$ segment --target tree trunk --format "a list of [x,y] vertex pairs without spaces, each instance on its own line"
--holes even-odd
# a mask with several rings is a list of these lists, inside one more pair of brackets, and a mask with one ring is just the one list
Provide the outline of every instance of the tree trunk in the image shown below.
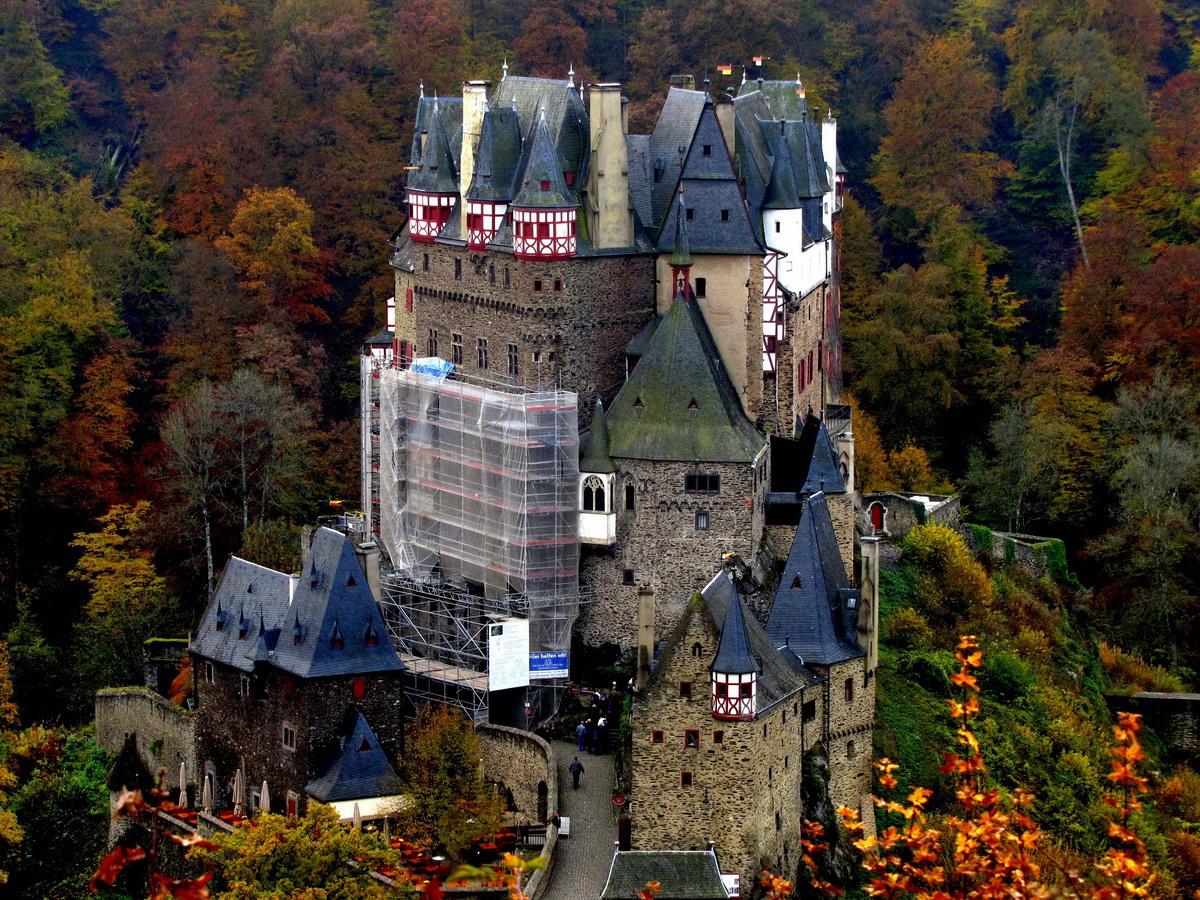
[[211,601],[213,594],[214,570],[210,512],[207,497],[202,502],[202,515],[204,526],[204,536],[207,573],[207,579],[206,583],[208,600]]
[[1075,120],[1078,112],[1078,105],[1073,103],[1065,139],[1062,133],[1061,124],[1056,122],[1055,133],[1055,141],[1060,172],[1064,182],[1078,242],[1085,267],[1090,268],[1090,264],[1071,177],[1071,160]]

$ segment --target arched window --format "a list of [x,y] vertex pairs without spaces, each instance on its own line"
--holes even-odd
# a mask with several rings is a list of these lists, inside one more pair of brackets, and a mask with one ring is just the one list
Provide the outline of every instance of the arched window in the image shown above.
[[692,656],[697,658],[701,656],[703,652],[703,645],[697,642],[692,645],[691,652]]
[[632,512],[635,508],[635,489],[632,482],[627,482],[625,486],[625,509]]
[[589,512],[607,512],[605,490],[603,481],[595,476],[589,476],[584,480],[583,493],[583,510]]

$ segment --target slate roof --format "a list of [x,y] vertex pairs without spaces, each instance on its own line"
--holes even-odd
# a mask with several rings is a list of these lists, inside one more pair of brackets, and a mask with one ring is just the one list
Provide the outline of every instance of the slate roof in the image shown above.
[[684,199],[683,192],[679,191],[675,214],[675,233],[673,251],[668,264],[675,267],[691,266],[693,262],[690,250],[690,243],[684,211]]
[[462,97],[450,97],[422,96],[418,101],[410,158],[410,164],[414,166],[420,165],[422,153],[422,135],[428,135],[435,112],[441,118],[443,130],[449,141],[453,161],[457,169],[461,147],[462,113]]
[[650,155],[650,135],[628,134],[626,138],[629,172],[629,187],[631,204],[643,228],[651,228],[655,225],[652,208],[652,163]]
[[589,129],[587,113],[578,89],[567,80],[549,79],[509,75],[499,82],[489,100],[489,106],[515,109],[522,127],[523,137],[527,141],[533,134],[543,113],[546,118],[552,145],[560,156],[563,164],[561,170],[575,172],[575,185],[582,185],[586,180],[589,161]]
[[810,114],[802,83],[798,80],[774,80],[759,79],[744,82],[739,86],[738,97],[756,93],[761,93],[772,114],[772,118],[796,120]]
[[675,188],[680,176],[682,158],[690,146],[707,100],[706,93],[671,87],[649,140],[648,159],[650,166],[651,220],[644,223],[651,228],[658,227],[663,220],[675,193]]
[[715,344],[698,306],[677,297],[655,331],[646,350],[608,409],[609,453],[613,458],[713,462],[750,462],[758,457],[767,441],[744,414],[738,395],[723,367]]
[[619,851],[614,854],[607,882],[601,895],[601,900],[635,900],[649,881],[656,881],[662,886],[655,896],[661,900],[724,900],[728,896],[723,885],[718,860],[712,851]]
[[824,494],[818,492],[805,500],[796,534],[767,618],[766,631],[777,646],[786,646],[807,664],[830,665],[863,655],[855,637],[855,625],[861,593],[849,586]]
[[644,355],[649,348],[651,340],[656,329],[661,320],[660,316],[654,316],[626,346],[623,351],[626,356],[640,357]]
[[820,492],[827,494],[836,494],[845,493],[846,489],[840,466],[838,455],[830,437],[824,421],[810,414],[806,417],[800,437],[802,449],[807,458],[807,467],[804,475],[802,492],[808,494]]
[[[190,647],[193,654],[249,672],[256,663],[266,663],[302,678],[350,675],[403,670],[350,542],[344,534],[322,527],[314,533],[308,561],[295,584],[289,576],[236,557],[230,559]],[[336,647],[335,635],[343,646]]]
[[548,125],[544,117],[538,122],[531,141],[527,141],[526,161],[522,181],[522,185],[513,202],[513,207],[552,209],[573,209],[577,204],[574,194],[569,191],[563,177],[562,162],[551,141]]
[[746,628],[742,601],[738,598],[728,603],[727,610],[721,629],[718,651],[711,665],[712,671],[728,674],[747,674],[757,672],[760,668],[750,651],[750,643]]
[[510,108],[492,107],[485,111],[478,148],[476,152],[474,174],[467,192],[468,199],[497,202],[509,202],[515,194],[517,178],[522,163],[522,140],[516,111]]
[[608,450],[609,438],[604,408],[602,403],[598,398],[589,432],[581,443],[579,467],[581,473],[613,473],[615,469]]
[[458,169],[451,151],[449,140],[443,119],[440,115],[436,101],[430,116],[429,132],[424,152],[420,154],[419,168],[410,174],[407,183],[409,189],[431,193],[445,193],[456,194],[458,190],[457,173]]
[[775,144],[775,154],[772,164],[770,179],[767,185],[762,204],[763,209],[797,209],[801,204],[795,173],[795,169],[788,141],[781,138],[787,123],[780,121],[779,125],[780,137]]
[[328,803],[361,800],[369,798],[393,796],[403,792],[403,784],[362,713],[358,713],[353,729],[348,738],[343,739],[341,752],[330,764],[322,775],[310,782],[305,789],[309,795],[319,801]]
[[383,329],[365,342],[369,346],[391,346],[394,340],[394,332],[387,329]]

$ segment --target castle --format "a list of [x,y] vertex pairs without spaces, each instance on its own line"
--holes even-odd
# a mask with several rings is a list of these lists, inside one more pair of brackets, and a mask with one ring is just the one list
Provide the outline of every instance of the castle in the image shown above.
[[[467,81],[459,98],[420,95],[406,192],[409,220],[393,239],[395,287],[386,330],[366,344],[362,363],[364,529],[391,562],[383,606],[417,695],[464,698],[487,672],[490,690],[473,712],[480,717],[544,715],[555,684],[534,672],[533,656],[566,658],[571,646],[611,646],[639,669],[633,716],[632,848],[639,850],[716,850],[727,866],[749,878],[764,866],[786,869],[798,861],[802,757],[820,745],[828,764],[828,797],[868,814],[877,635],[876,555],[869,539],[859,553],[849,408],[842,406],[837,238],[845,177],[837,160],[837,121],[808,108],[802,82],[749,79],[726,91],[674,77],[652,133],[629,134],[620,86],[508,75],[496,82]],[[455,623],[528,620],[529,678],[500,684],[481,641],[453,640],[434,624],[439,614]]]

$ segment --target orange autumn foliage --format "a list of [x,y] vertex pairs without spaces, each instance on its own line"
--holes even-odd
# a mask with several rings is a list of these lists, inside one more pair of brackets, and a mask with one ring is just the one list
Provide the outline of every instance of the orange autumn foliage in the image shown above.
[[[866,893],[873,897],[942,900],[1011,897],[1036,898],[1060,897],[1075,900],[1109,900],[1152,896],[1157,877],[1150,865],[1145,844],[1131,826],[1131,816],[1139,809],[1149,784],[1139,769],[1145,758],[1139,739],[1140,716],[1122,712],[1115,727],[1111,769],[1107,777],[1115,790],[1104,799],[1114,810],[1107,829],[1111,847],[1083,873],[1062,864],[1031,815],[1035,797],[1021,787],[1006,795],[986,781],[987,766],[972,724],[980,712],[978,675],[983,656],[975,636],[962,636],[954,654],[961,667],[950,679],[960,692],[949,701],[950,717],[955,721],[959,753],[946,753],[941,770],[955,781],[956,812],[936,820],[928,813],[933,791],[919,786],[902,799],[875,798],[875,804],[899,824],[889,824],[873,837],[867,837],[857,811],[842,807],[838,812],[867,873]],[[819,871],[815,859],[828,849],[819,841],[825,832],[818,823],[805,822],[804,861],[810,872]],[[898,787],[897,765],[884,757],[876,765],[878,781],[885,794]],[[827,896],[840,891],[817,875],[811,884]]]

